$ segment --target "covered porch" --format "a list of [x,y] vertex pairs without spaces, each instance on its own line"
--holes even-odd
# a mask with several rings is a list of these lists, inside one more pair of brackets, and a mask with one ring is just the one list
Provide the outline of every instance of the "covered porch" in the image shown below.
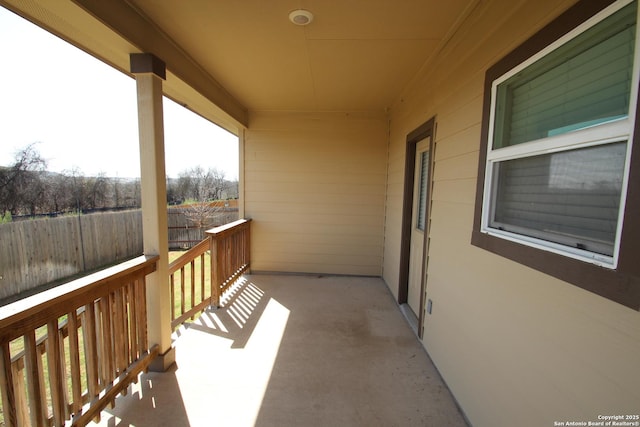
[[149,287],[153,273],[157,274],[158,257],[140,257],[2,307],[0,311],[0,388],[2,395],[2,425],[196,426],[201,425],[428,425],[464,426],[467,422],[417,335],[417,329],[404,314],[382,277],[323,274],[250,273],[250,220],[241,220],[208,231],[208,238],[169,264],[170,320],[171,333],[168,353],[173,361],[165,368],[158,346],[148,338]]
[[[288,19],[300,1],[193,2],[192,7],[178,7],[174,0],[67,0],[0,0],[1,4],[136,79],[140,138],[144,256],[83,287],[69,287],[70,294],[35,298],[21,313],[0,312],[0,381],[6,424],[63,425],[76,413],[75,425],[82,425],[115,400],[115,407],[101,414],[102,425],[465,425],[448,388],[473,426],[548,425],[595,422],[610,414],[624,414],[638,426],[640,327],[640,226],[638,72],[640,66],[637,0],[461,0],[443,3],[433,0],[346,2],[303,1],[316,18],[305,28]],[[190,305],[198,309],[217,304],[219,286],[250,268],[242,294],[221,309],[209,311],[176,338],[173,323],[193,316],[171,302],[172,296],[198,292],[170,278],[174,271],[168,259],[162,96],[168,97],[236,135],[239,142],[239,217],[253,220],[238,266],[210,273],[215,290]],[[490,179],[498,164],[550,155],[595,147],[594,143],[627,145],[612,173],[620,179],[613,252],[620,259],[605,265],[580,242],[566,244],[488,226],[497,195]],[[628,21],[621,96],[626,104],[597,128],[581,117],[510,147],[495,148],[489,135],[499,103],[494,90],[539,58],[565,64],[555,53],[594,29],[618,30],[609,20],[622,10]],[[397,307],[406,302],[418,316],[418,340]],[[86,347],[89,384],[80,381],[81,363],[75,355]],[[540,176],[555,189],[555,178],[550,169]],[[558,71],[558,81],[574,80],[570,72]],[[72,367],[71,385],[67,384],[63,363]],[[43,326],[50,339],[45,343],[35,330]],[[78,328],[89,337],[82,345],[76,341]],[[209,253],[236,253],[231,249],[219,251],[212,241]],[[24,341],[23,348],[9,349],[14,338]],[[44,364],[49,367],[50,389],[44,383]],[[429,360],[433,360],[449,388],[445,387]],[[130,390],[123,399],[114,383]],[[581,183],[565,171],[566,182]],[[605,81],[592,71],[593,83]],[[582,213],[587,202],[575,206]]]
[[131,385],[126,396],[118,398],[115,408],[103,411],[98,426],[188,426],[231,425],[235,426],[334,425],[415,425],[462,426],[466,424],[447,388],[414,333],[408,325],[384,282],[379,278],[311,275],[273,275],[259,274],[243,276],[223,298],[223,307],[216,310],[208,309],[188,327],[179,328],[173,336],[177,362],[166,372],[151,372],[141,375],[139,382]]

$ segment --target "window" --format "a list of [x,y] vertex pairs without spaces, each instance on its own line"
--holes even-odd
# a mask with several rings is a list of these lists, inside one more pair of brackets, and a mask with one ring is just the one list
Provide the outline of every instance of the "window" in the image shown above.
[[[632,254],[622,251],[637,252],[637,246],[627,244],[637,228],[632,222],[637,222],[637,191],[629,176],[639,166],[632,159],[638,85],[636,41],[637,1],[619,0],[600,10],[591,2],[581,2],[490,69],[486,75],[482,149],[473,243],[592,290],[609,284],[605,282],[595,286],[583,283],[585,271],[597,269],[600,277],[608,271],[622,276],[616,278],[618,286],[628,286],[627,264],[618,265]],[[637,286],[634,303],[623,302],[624,297],[611,298],[630,305],[640,305],[637,293],[640,289],[637,273],[630,278]],[[611,289],[596,293],[609,295],[616,286],[614,282]]]
[[426,222],[427,200],[428,171],[429,161],[429,151],[424,151],[420,153],[420,176],[418,202],[417,222],[416,227],[418,230],[425,231]]

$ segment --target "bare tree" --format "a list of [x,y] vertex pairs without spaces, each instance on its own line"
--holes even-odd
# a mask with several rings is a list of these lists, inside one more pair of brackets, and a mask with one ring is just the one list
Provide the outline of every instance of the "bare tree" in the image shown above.
[[190,176],[190,171],[186,170],[179,174],[178,178],[175,185],[175,191],[176,197],[183,201],[184,201],[193,197],[192,194],[193,194],[192,190],[194,179]]
[[231,199],[235,199],[239,197],[239,183],[237,179],[229,181],[225,181],[224,185],[224,189],[221,198]]
[[112,178],[113,190],[113,206],[116,207],[120,207],[120,204],[121,192],[119,180],[118,178],[114,178],[113,180]]
[[46,161],[41,157],[34,142],[19,151],[15,154],[15,162],[8,166],[0,166],[0,216],[4,222],[13,216],[28,214],[30,215],[68,212],[99,208],[117,208],[121,207],[134,208],[141,206],[140,180],[109,178],[103,173],[93,177],[86,177],[78,167],[60,173],[46,172]]
[[36,143],[32,143],[16,153],[14,165],[7,167],[0,167],[0,212],[3,213],[7,211],[14,215],[27,212],[34,215],[39,206],[39,199],[44,195],[44,185],[42,181],[42,175],[46,167],[46,162],[41,156],[36,147]]
[[196,227],[203,231],[213,225],[216,218],[222,214],[223,208],[214,203],[208,202],[198,202],[188,205],[185,210],[184,214],[188,220]]
[[[46,161],[39,154],[33,143],[16,153],[16,159],[13,165],[0,168],[0,216],[9,211],[11,215],[71,212],[100,208],[135,208],[141,206],[140,180],[109,178],[103,173],[93,177],[86,177],[78,167],[59,173],[46,172]],[[200,228],[210,225],[223,209],[217,205],[209,203],[216,200],[237,197],[237,181],[226,181],[224,172],[215,168],[205,169],[200,166],[182,171],[177,179],[167,179],[167,201],[171,204],[180,204],[188,199],[192,204],[189,215],[195,225]]]
[[214,200],[218,200],[222,198],[226,185],[225,175],[224,171],[219,170],[216,168],[208,169],[208,176],[209,194],[210,198]]
[[126,186],[127,190],[125,198],[125,206],[130,207],[141,207],[141,186],[140,179],[136,179],[128,181]]
[[179,174],[178,179],[170,182],[169,188],[172,200],[189,200],[200,202],[222,199],[227,183],[224,172],[214,168],[210,168],[206,171],[201,165],[193,168],[185,170]]
[[66,171],[65,174],[68,178],[68,190],[74,204],[74,208],[79,212],[83,209],[86,208],[86,204],[85,200],[86,196],[86,189],[85,178],[80,170],[76,165],[70,171]]
[[214,168],[206,170],[200,166],[185,171],[180,174],[176,184],[172,191],[172,197],[193,201],[186,208],[184,213],[188,220],[196,227],[203,230],[213,225],[215,221],[224,211],[223,207],[213,202],[221,197],[224,186],[224,173]]
[[92,209],[102,207],[102,208],[106,207],[108,192],[108,180],[104,172],[95,177],[86,178],[86,185],[88,193],[87,196],[88,207]]
[[63,185],[63,183],[66,177],[61,174],[50,173],[46,175],[45,184],[45,190],[42,205],[43,212],[62,212],[66,207],[64,193],[60,191]]

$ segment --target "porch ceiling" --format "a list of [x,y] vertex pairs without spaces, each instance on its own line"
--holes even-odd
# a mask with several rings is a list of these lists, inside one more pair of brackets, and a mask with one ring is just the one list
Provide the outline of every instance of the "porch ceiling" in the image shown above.
[[[391,106],[414,76],[447,41],[477,0],[359,0],[332,1],[320,0],[254,0],[232,1],[191,0],[187,2],[172,0],[74,0],[70,2],[51,2],[44,0],[0,0],[6,6],[120,69],[128,72],[128,54],[134,52],[151,52],[165,60],[170,76],[166,85],[170,96],[216,122],[226,114],[239,125],[248,125],[248,111],[382,111]],[[299,8],[308,9],[315,15],[314,21],[306,27],[294,26],[288,19],[289,12]],[[203,96],[221,111],[210,113],[208,105],[196,96]]]
[[[402,0],[335,1],[317,0],[271,0],[215,1],[197,0],[177,5],[176,0],[130,0],[134,4],[234,96],[250,110],[327,110],[331,111],[380,110],[390,106],[396,96],[444,41],[471,0]],[[289,12],[302,6],[314,14],[315,20],[306,27],[294,26],[288,19]]]

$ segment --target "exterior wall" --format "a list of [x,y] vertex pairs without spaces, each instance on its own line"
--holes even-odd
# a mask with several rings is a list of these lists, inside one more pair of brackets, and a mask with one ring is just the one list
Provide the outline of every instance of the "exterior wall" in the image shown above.
[[405,145],[407,134],[432,117],[436,117],[435,158],[427,284],[427,297],[433,301],[433,312],[425,318],[424,345],[473,426],[553,426],[555,421],[598,421],[598,415],[638,414],[640,399],[638,357],[640,353],[640,313],[561,281],[470,245],[473,218],[478,162],[484,74],[487,68],[574,3],[550,0],[523,2],[497,0],[479,3],[429,68],[415,80],[392,110],[390,129],[389,168],[383,277],[393,292],[397,294]]
[[382,262],[388,131],[388,121],[384,115],[320,114],[251,113],[249,129],[245,133],[244,154],[245,186],[244,190],[245,216],[252,218],[252,269],[258,271],[321,273],[381,276]]

